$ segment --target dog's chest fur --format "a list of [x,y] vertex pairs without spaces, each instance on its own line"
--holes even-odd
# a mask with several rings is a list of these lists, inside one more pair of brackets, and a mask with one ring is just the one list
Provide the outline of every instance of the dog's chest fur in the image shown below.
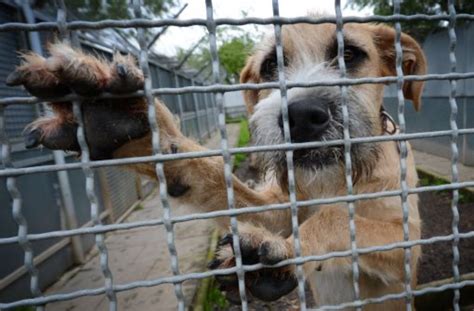
[[311,285],[312,292],[318,306],[338,304],[342,302],[349,302],[354,300],[354,293],[351,274],[340,270],[330,269],[331,270],[316,271],[308,277],[308,281]]

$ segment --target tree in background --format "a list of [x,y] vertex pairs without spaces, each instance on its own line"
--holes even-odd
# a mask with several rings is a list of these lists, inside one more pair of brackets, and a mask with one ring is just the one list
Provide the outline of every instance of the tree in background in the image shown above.
[[254,46],[254,42],[247,33],[243,37],[235,37],[227,41],[223,42],[218,51],[220,63],[227,72],[227,76],[226,78],[227,82],[235,82],[239,81],[239,76],[241,71],[245,65],[248,56],[252,50]]
[[[443,13],[448,13],[448,1],[442,0],[402,0],[400,6],[400,10],[401,14],[409,15],[418,14],[424,14],[433,15]],[[446,24],[446,22],[426,21],[413,21],[403,23],[402,26],[403,31],[408,33],[421,41],[425,38],[427,34],[441,27]],[[389,15],[393,14],[393,0],[349,0],[348,5],[353,8],[358,7],[373,7],[375,15]],[[455,0],[454,5],[457,13],[474,13],[474,0]]]
[[[225,71],[225,81],[228,83],[233,83],[238,82],[240,73],[246,62],[247,57],[251,52],[254,46],[258,36],[254,36],[240,28],[236,27],[218,27],[217,34],[218,54],[221,66]],[[186,65],[194,69],[198,70],[211,63],[211,56],[209,48],[209,40],[206,38],[187,60]],[[182,59],[187,52],[185,49],[178,49],[178,59]],[[202,75],[205,76],[206,72]]]

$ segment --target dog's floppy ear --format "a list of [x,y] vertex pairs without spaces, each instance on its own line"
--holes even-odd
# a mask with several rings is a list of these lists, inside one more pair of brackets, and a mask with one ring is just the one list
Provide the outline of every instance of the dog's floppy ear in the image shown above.
[[[253,56],[250,56],[247,60],[246,64],[240,74],[240,83],[258,83],[260,79],[259,78],[259,73],[255,67],[255,61]],[[258,91],[254,90],[242,90],[244,98],[247,108],[249,114],[253,114],[253,109],[255,105],[258,101]]]
[[[375,37],[375,43],[379,51],[382,60],[381,73],[382,76],[395,76],[396,72],[395,29],[382,25],[378,25],[374,27]],[[427,66],[425,56],[419,44],[410,36],[402,32],[401,37],[401,42],[403,54],[402,70],[404,75],[424,75],[427,71]],[[421,104],[421,97],[424,85],[424,81],[405,81],[403,85],[403,93],[405,97],[413,102],[416,111],[419,111]]]

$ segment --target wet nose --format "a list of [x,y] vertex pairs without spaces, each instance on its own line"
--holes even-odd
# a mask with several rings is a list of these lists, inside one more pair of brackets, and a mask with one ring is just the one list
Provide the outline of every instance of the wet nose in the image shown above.
[[[329,105],[327,99],[317,98],[306,98],[296,100],[290,103],[288,107],[288,112],[291,140],[293,142],[306,142],[319,140],[328,127],[330,119]],[[283,131],[283,123],[280,117],[279,125]]]

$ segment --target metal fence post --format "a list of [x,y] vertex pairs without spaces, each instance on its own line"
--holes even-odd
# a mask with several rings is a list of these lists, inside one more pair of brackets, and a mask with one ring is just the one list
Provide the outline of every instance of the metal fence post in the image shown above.
[[210,115],[209,106],[208,94],[206,93],[202,94],[201,93],[201,97],[205,106],[205,117],[207,129],[207,134],[208,138],[211,138],[213,130],[213,128],[210,121],[209,120]]
[[[200,114],[199,104],[198,99],[197,93],[195,92],[192,93],[193,97],[193,102],[197,124],[198,134],[199,140],[202,144],[202,140],[203,136],[200,118],[199,114]],[[191,85],[195,87],[195,83],[194,79],[191,79]]]
[[[57,174],[62,201],[63,206],[66,219],[66,224],[68,229],[74,229],[78,228],[78,223],[69,177],[67,171],[58,171]],[[74,262],[78,264],[83,263],[85,259],[84,251],[81,238],[77,236],[72,236],[71,239],[72,251]],[[40,55],[44,55],[40,39],[38,32],[29,32],[29,39],[32,50]],[[31,6],[29,1],[23,1],[22,4],[23,13],[27,22],[33,24],[36,22]],[[57,151],[52,151],[55,164],[61,165],[66,163],[64,153],[56,150]],[[45,104],[43,104],[43,109],[47,114],[51,115],[51,112],[47,108]]]
[[[184,119],[184,115],[182,98],[180,94],[177,94],[178,106],[178,113],[182,130],[185,135],[187,135],[189,134],[186,123]],[[180,86],[179,78],[177,72],[173,70],[173,73],[175,85],[176,88],[179,88]]]

